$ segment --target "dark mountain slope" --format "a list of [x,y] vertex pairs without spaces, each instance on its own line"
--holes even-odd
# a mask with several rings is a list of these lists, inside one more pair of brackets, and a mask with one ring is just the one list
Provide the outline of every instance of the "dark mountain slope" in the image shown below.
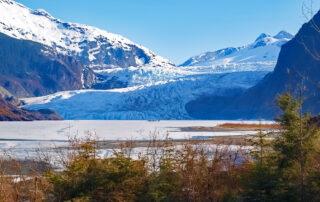
[[242,95],[235,97],[202,97],[187,104],[186,108],[188,112],[192,117],[200,119],[253,119],[260,118],[273,119],[279,112],[275,101],[277,96],[282,93],[289,91],[298,97],[301,87],[303,90],[303,95],[305,98],[304,109],[310,111],[314,114],[320,113],[320,32],[314,27],[320,27],[320,12],[318,12],[311,21],[303,25],[294,39],[283,45],[274,72],[270,73],[259,83],[246,91]]
[[4,88],[0,86],[0,121],[22,121],[43,120],[62,120],[62,119],[57,113],[53,111],[48,109],[34,110],[27,110],[21,109],[17,106],[19,106],[23,104],[19,99],[15,97],[9,92]]
[[[59,91],[81,89],[83,85],[81,79],[83,71],[88,71],[90,72],[84,75],[92,78],[92,73],[84,67],[81,63],[70,57],[56,54],[52,49],[41,44],[25,40],[20,40],[12,38],[0,33],[0,85],[4,86],[9,92],[18,97],[24,97],[45,95]],[[90,83],[84,83],[84,85],[90,85]],[[83,78],[85,82],[87,79]]]
[[0,97],[0,121],[22,121],[43,120],[62,120],[62,119],[58,114],[53,111],[48,109],[36,110],[30,110],[32,111],[21,109],[19,108],[3,98]]

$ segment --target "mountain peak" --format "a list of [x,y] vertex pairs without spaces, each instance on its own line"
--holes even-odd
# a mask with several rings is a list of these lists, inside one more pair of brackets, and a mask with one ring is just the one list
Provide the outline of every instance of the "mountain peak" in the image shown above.
[[256,42],[261,40],[262,39],[267,38],[265,37],[269,37],[271,36],[264,33],[263,33],[259,35],[255,41]]
[[274,36],[274,38],[279,39],[283,39],[287,38],[288,39],[292,39],[294,36],[291,34],[283,30],[279,32],[279,33]]

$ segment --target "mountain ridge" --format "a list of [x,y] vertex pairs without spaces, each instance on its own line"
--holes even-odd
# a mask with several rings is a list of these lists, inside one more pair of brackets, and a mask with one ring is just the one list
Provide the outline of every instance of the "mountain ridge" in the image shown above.
[[[273,36],[264,33],[260,34],[253,43],[244,46],[236,47],[230,47],[222,49],[215,51],[208,51],[199,55],[194,56],[189,59],[179,66],[210,66],[214,68],[221,66],[222,60],[226,60],[223,65],[233,65],[238,62],[238,63],[243,62],[250,63],[259,61],[260,62],[269,61],[273,60],[279,54],[281,46],[293,38],[293,35],[283,30]],[[266,46],[279,46],[279,48],[272,48],[275,50],[267,50],[263,52],[267,52],[272,55],[266,55],[260,56],[255,55],[255,52],[251,53],[245,53],[250,51],[251,49],[255,49],[260,47],[262,48]],[[242,57],[240,61],[235,58],[243,56],[241,55],[246,54],[246,58]],[[257,61],[253,59],[258,58]]]

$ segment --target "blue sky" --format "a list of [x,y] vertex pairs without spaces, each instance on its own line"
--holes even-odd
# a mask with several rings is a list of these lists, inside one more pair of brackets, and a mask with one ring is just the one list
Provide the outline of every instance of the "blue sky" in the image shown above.
[[309,0],[17,0],[32,9],[43,8],[54,16],[64,21],[76,22],[95,26],[107,30],[111,32],[120,34],[127,38],[152,50],[158,54],[169,59],[178,65],[190,57],[206,51],[219,49],[231,46],[240,46],[253,42],[260,33],[266,33],[274,35],[281,30],[286,30],[294,34],[306,20],[302,13],[302,8],[303,2]]

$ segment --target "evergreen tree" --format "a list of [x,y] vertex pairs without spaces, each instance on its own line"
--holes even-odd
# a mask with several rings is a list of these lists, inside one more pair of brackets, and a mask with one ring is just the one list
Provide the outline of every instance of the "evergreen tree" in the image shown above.
[[307,193],[307,182],[306,180],[308,176],[312,171],[312,163],[318,147],[317,141],[319,136],[319,130],[310,123],[310,115],[302,113],[302,105],[303,101],[302,98],[296,99],[288,93],[278,96],[278,104],[283,112],[282,116],[278,120],[282,128],[280,133],[275,139],[273,148],[275,152],[275,163],[277,167],[277,184],[278,188],[277,192],[278,200],[283,201],[309,201],[310,197]]

